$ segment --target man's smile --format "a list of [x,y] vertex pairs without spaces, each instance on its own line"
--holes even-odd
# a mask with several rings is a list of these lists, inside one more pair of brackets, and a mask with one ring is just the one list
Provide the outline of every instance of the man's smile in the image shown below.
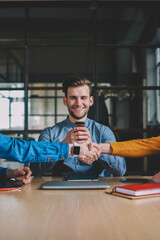
[[86,108],[84,107],[73,107],[71,108],[77,111],[80,111]]

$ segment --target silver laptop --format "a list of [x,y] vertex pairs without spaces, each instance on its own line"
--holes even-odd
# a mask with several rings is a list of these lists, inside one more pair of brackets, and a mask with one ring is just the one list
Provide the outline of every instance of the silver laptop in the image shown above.
[[49,181],[42,185],[42,189],[58,189],[62,190],[73,189],[87,189],[85,190],[92,189],[105,189],[110,187],[110,186],[106,181],[102,181],[86,180],[77,180],[79,181],[73,180],[75,181]]

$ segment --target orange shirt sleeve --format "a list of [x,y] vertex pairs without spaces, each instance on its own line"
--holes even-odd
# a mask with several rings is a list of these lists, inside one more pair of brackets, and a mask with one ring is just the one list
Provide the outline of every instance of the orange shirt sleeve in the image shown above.
[[141,157],[145,156],[152,155],[160,154],[160,136],[156,137],[155,137],[144,139],[138,139],[127,141],[122,142],[118,142],[110,143],[113,149],[112,155],[116,155],[126,157]]

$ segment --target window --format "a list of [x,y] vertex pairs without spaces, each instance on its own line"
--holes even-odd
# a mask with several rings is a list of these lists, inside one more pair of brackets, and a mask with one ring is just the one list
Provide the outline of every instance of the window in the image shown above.
[[[156,51],[156,74],[157,86],[160,86],[160,48],[157,48]],[[157,107],[156,111],[157,109],[157,120],[159,124],[160,122],[160,90],[157,90],[156,93],[156,97]]]
[[0,122],[1,129],[24,129],[24,91],[15,91],[10,90],[8,91],[0,91],[0,108],[2,111]]

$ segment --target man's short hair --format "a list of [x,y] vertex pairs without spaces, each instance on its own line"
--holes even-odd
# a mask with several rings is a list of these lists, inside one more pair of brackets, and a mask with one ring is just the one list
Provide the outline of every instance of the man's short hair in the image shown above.
[[63,89],[63,93],[64,91],[66,98],[67,96],[67,92],[69,87],[76,87],[83,86],[87,85],[89,87],[90,95],[91,95],[92,88],[92,84],[85,76],[78,74],[73,75],[69,76],[66,80],[65,79],[62,85]]

